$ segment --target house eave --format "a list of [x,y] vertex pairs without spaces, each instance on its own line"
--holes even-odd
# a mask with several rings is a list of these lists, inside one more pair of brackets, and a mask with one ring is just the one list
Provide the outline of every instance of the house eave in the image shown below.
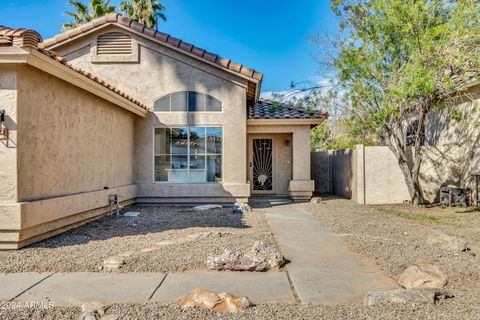
[[11,63],[27,64],[54,76],[76,86],[112,103],[141,117],[146,117],[149,111],[141,107],[127,99],[119,95],[98,83],[86,77],[81,74],[41,53],[34,49],[28,48],[9,47],[0,51],[0,64]]

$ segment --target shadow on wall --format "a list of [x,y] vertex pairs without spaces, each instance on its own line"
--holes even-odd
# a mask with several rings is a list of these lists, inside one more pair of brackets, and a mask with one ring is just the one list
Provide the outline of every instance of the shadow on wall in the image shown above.
[[[474,171],[480,162],[480,155],[478,151],[478,145],[480,141],[480,113],[478,102],[474,103],[461,101],[463,104],[455,108],[462,111],[462,119],[456,120],[452,118],[452,108],[446,109],[436,113],[433,113],[427,121],[427,144],[422,151],[422,165],[420,175],[420,181],[423,191],[425,199],[430,202],[439,202],[439,191],[441,187],[451,185],[463,188],[472,188],[471,172]],[[480,95],[477,94],[474,98],[479,99]]]
[[354,176],[353,166],[354,164],[353,149],[343,149],[341,150],[336,150],[330,153],[331,157],[332,185],[332,190],[333,194],[341,196],[346,198],[351,199],[353,194],[352,189],[354,188],[353,184]]
[[[178,230],[192,228],[237,228],[242,229],[251,227],[243,223],[243,214],[239,213],[233,213],[232,208],[214,209],[203,211],[195,211],[191,208],[153,207],[142,207],[134,206],[123,210],[120,216],[113,215],[109,215],[58,235],[31,245],[25,248],[53,248],[83,244],[93,241],[99,241],[117,237],[123,237],[140,236],[149,234],[166,232],[170,230]],[[134,218],[122,216],[125,211],[141,212],[139,216]],[[205,231],[199,230],[198,234]]]

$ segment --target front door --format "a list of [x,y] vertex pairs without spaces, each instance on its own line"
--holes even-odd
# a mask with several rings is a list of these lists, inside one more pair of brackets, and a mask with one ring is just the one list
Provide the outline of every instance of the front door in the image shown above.
[[273,138],[252,138],[250,141],[250,160],[249,164],[250,168],[251,194],[273,194],[274,192],[273,169],[274,171],[273,162]]

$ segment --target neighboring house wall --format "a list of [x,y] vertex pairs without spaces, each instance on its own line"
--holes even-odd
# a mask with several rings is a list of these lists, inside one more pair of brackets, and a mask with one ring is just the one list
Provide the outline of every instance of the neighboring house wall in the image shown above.
[[[178,112],[154,112],[145,119],[137,119],[135,123],[135,143],[136,147],[135,170],[135,181],[138,186],[138,196],[140,202],[175,201],[211,201],[212,195],[218,198],[217,201],[236,199],[246,199],[250,194],[249,187],[246,181],[246,154],[247,150],[246,131],[246,99],[247,81],[235,75],[163,46],[116,27],[106,28],[84,37],[79,41],[69,43],[62,47],[55,49],[58,54],[66,57],[73,65],[90,72],[120,88],[149,106],[153,106],[156,100],[168,94],[186,90],[206,93],[222,101],[224,108],[223,112],[198,112],[194,113]],[[188,184],[176,183],[154,183],[153,131],[155,127],[173,127],[186,125],[223,127],[224,142],[223,155],[223,183]],[[134,45],[138,45],[138,61],[132,63],[116,62],[92,63],[92,48],[98,35],[117,30],[131,35],[134,40]]]
[[[136,196],[136,187],[133,180],[134,142],[134,115],[115,105],[68,83],[29,66],[18,65],[15,73],[16,83],[16,118],[18,133],[16,148],[18,159],[17,198],[15,204],[0,203],[0,248],[17,248],[48,237],[84,223],[110,210],[109,196],[115,194],[123,196],[120,200],[127,204],[132,203]],[[0,164],[0,172],[4,171],[5,165],[3,160]],[[2,71],[2,78],[6,73],[12,80],[12,74]],[[9,163],[7,169],[14,165]],[[15,115],[14,111],[7,116]],[[3,144],[0,148],[4,153]]]
[[[471,172],[480,172],[480,84],[471,88],[463,99],[458,100],[455,106],[432,114],[426,120],[426,146],[423,151],[420,180],[424,196],[430,202],[438,201],[438,190],[444,186],[453,185],[464,188],[472,188]],[[452,119],[453,112],[460,112],[461,119]]]

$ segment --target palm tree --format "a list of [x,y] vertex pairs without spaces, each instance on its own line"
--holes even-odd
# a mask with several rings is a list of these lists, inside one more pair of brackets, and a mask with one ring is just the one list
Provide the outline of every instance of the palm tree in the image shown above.
[[73,18],[72,22],[65,23],[60,26],[65,30],[72,29],[88,22],[94,19],[115,11],[116,7],[110,4],[110,0],[91,0],[88,6],[80,1],[73,0],[69,0],[69,4],[76,10],[72,11],[67,11],[66,15]]
[[167,20],[165,14],[163,13],[166,9],[164,5],[157,0],[130,0],[128,1],[122,1],[120,5],[120,10],[125,13],[126,16],[141,23],[146,25],[148,27],[158,29],[158,24],[160,20],[165,21]]

